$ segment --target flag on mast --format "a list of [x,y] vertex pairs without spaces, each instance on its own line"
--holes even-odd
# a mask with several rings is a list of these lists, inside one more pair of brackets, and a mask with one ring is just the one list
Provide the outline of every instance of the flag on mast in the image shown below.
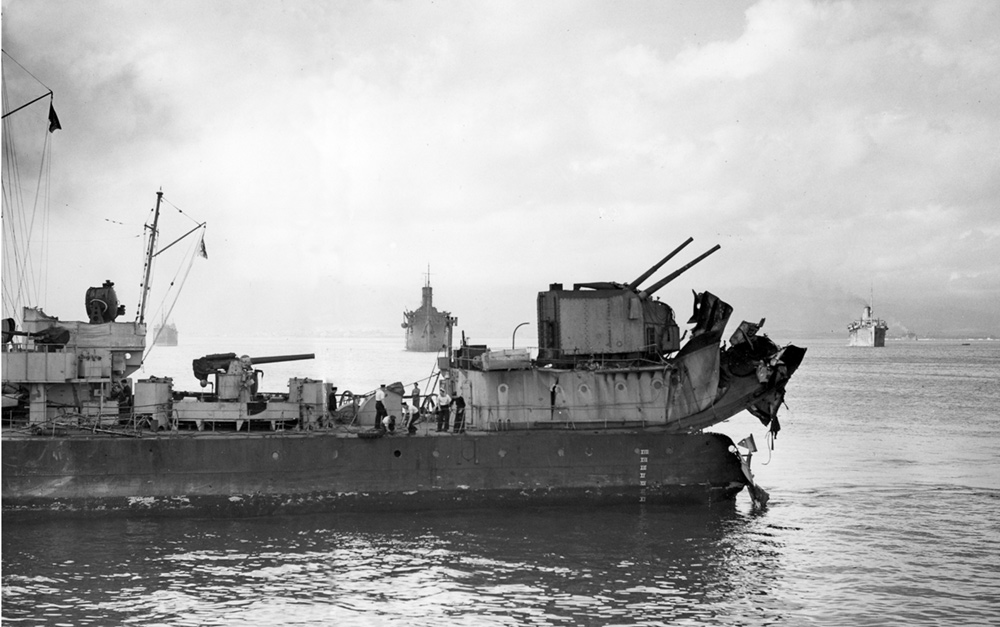
[[52,103],[50,101],[49,120],[49,132],[51,133],[62,128],[57,115],[55,111]]

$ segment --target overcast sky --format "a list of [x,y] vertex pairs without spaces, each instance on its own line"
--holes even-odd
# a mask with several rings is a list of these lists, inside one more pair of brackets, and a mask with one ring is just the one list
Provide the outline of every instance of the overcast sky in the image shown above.
[[[816,335],[846,338],[846,327],[874,292],[876,314],[889,320],[892,334],[1000,335],[1000,2],[629,1],[625,2],[295,2],[3,0],[3,49],[43,84],[32,83],[5,55],[5,110],[50,88],[63,130],[30,134],[18,147],[25,152],[50,141],[49,266],[43,301],[47,312],[65,319],[82,319],[85,288],[112,278],[132,318],[139,298],[143,226],[160,188],[168,202],[164,233],[179,233],[204,220],[209,259],[195,262],[173,314],[183,332],[228,333],[369,329],[401,334],[402,310],[416,308],[428,265],[437,306],[459,316],[459,327],[474,337],[505,337],[519,322],[535,320],[536,293],[554,282],[631,281],[691,235],[696,241],[652,278],[651,282],[719,243],[723,248],[658,293],[688,320],[692,290],[714,292],[735,307],[734,320],[768,318],[764,330],[780,342]],[[177,263],[165,253],[155,272],[159,291],[176,278]],[[45,129],[45,100],[17,117]]]

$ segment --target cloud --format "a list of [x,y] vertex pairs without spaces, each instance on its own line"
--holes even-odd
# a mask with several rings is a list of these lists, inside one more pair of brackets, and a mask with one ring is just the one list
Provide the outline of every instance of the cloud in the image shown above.
[[[1000,9],[983,3],[898,2],[874,3],[767,0],[754,3],[457,3],[136,3],[4,2],[4,46],[52,86],[64,128],[55,138],[54,212],[79,231],[86,216],[128,223],[138,233],[156,189],[208,225],[212,258],[188,283],[201,317],[221,280],[248,317],[290,315],[286,308],[257,308],[261,292],[308,305],[310,325],[396,324],[397,311],[412,305],[428,263],[453,311],[478,309],[494,284],[521,293],[526,305],[504,302],[464,322],[502,327],[533,308],[534,293],[555,281],[629,280],[691,234],[700,252],[719,242],[724,248],[665,291],[685,310],[691,288],[769,293],[775,309],[800,312],[782,325],[811,330],[825,292],[833,317],[856,316],[833,295],[880,288],[883,313],[917,317],[960,295],[969,308],[1000,309],[996,239],[998,231],[1000,70]],[[56,261],[69,273],[97,264],[102,278],[122,261],[101,263],[82,242],[66,248]],[[986,332],[1000,333],[1000,320],[988,314],[978,318]],[[324,291],[327,286],[356,303],[352,308]]]

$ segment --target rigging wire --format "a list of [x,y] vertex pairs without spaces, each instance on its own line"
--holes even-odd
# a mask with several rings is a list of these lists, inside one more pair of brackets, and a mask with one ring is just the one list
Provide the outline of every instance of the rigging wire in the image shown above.
[[[17,156],[18,152],[13,131],[13,121],[6,118],[12,111],[3,119],[3,132],[4,176],[3,180],[5,259],[4,267],[7,275],[3,288],[5,315],[12,315],[20,322],[22,304],[28,302],[43,305],[40,299],[45,293],[47,284],[46,259],[49,252],[49,244],[46,239],[50,223],[50,201],[52,162],[52,145],[47,127],[42,126],[42,145],[31,211],[27,211],[21,180],[21,163]],[[9,96],[7,84],[3,84],[3,101],[5,110],[9,105]],[[34,254],[32,250],[36,235],[36,225],[41,234],[41,242]],[[8,53],[3,53],[15,63]]]
[[[195,259],[203,248],[204,230],[200,238],[189,240],[191,244],[187,254],[186,269],[182,263],[178,268],[159,304],[150,317],[154,320],[159,315],[161,321],[169,320],[189,275]],[[165,197],[161,195],[160,202],[173,207],[176,211],[196,224],[194,228],[164,247],[159,248],[152,256],[154,258],[169,248],[198,230],[207,228],[205,223],[197,221],[182,210]],[[161,324],[159,330],[146,350],[142,357],[143,364],[155,346],[164,326]],[[148,224],[150,218],[146,217],[147,228],[143,230],[146,235],[144,249],[148,247],[148,238],[153,236],[152,229]],[[153,285],[153,275],[157,266],[154,264],[149,270],[150,274],[149,283]],[[153,263],[152,258],[147,258],[143,268],[144,276],[146,271],[146,265]],[[169,305],[165,305],[175,287],[177,288]],[[183,274],[178,285],[178,278],[183,268]],[[156,209],[150,209],[151,214]]]
[[164,197],[162,200],[164,203],[172,207],[179,213],[187,218],[196,224],[200,224],[200,221],[199,221],[187,214],[181,209],[175,205],[168,199]]
[[51,93],[53,91],[26,68],[22,65],[15,59],[5,50],[0,49],[0,52],[27,74],[39,84]]
[[41,301],[45,293],[44,277],[45,259],[44,254],[48,249],[45,243],[49,221],[47,195],[43,200],[42,193],[43,186],[48,191],[49,185],[45,178],[45,172],[51,172],[51,168],[46,166],[51,160],[49,156],[50,148],[49,133],[45,132],[42,156],[42,160],[39,164],[39,169],[31,215],[31,221],[27,235],[26,246],[30,247],[33,241],[36,220],[41,212],[39,230],[42,231],[39,239],[42,243],[38,261],[39,269],[33,267],[34,259],[30,254],[26,256],[30,278],[34,280],[32,300],[40,306],[45,304]]
[[[25,103],[14,109],[10,109],[10,102],[7,80],[3,81],[4,135],[4,154],[6,162],[11,165],[6,171],[7,175],[3,198],[8,201],[7,208],[16,208],[15,216],[7,215],[7,221],[13,219],[15,224],[10,230],[7,240],[8,248],[13,250],[12,259],[15,273],[17,288],[16,294],[6,290],[7,301],[14,314],[19,318],[21,299],[27,293],[27,302],[34,301],[30,293],[32,283],[38,292],[44,283],[44,275],[39,275],[33,282],[30,276],[32,263],[31,248],[31,236],[38,207],[39,191],[44,181],[47,192],[50,188],[41,173],[51,173],[51,159],[47,157],[49,153],[49,137],[43,133],[43,144],[35,193],[35,200],[31,215],[31,226],[26,228],[19,162],[17,158],[17,152],[12,131],[13,121],[6,121],[9,116],[48,96],[51,100],[53,91],[4,50],[3,54],[12,62],[45,89],[46,93]],[[39,262],[43,270],[45,257],[48,249],[43,242],[42,258]],[[48,217],[46,213],[42,218],[43,228],[43,236],[48,223]],[[22,245],[18,245],[15,230],[19,227]]]
[[[192,240],[192,245],[189,251],[188,256],[187,266],[171,302],[164,315],[161,314],[161,320],[169,320],[173,310],[179,298],[180,294],[193,266],[194,261],[200,251],[204,233],[202,233],[202,237],[197,240]],[[144,363],[147,358],[157,344],[158,339],[163,330],[163,325],[161,325],[159,330],[151,343],[142,357],[141,363]],[[178,272],[170,283],[161,305],[156,312],[162,312],[163,305],[177,281],[177,277],[181,271],[178,267]]]

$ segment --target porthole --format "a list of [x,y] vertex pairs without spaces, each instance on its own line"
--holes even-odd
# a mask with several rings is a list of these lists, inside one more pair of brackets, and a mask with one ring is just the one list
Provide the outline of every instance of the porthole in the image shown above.
[[507,394],[509,388],[508,384],[504,383],[498,386],[498,392],[501,394]]

